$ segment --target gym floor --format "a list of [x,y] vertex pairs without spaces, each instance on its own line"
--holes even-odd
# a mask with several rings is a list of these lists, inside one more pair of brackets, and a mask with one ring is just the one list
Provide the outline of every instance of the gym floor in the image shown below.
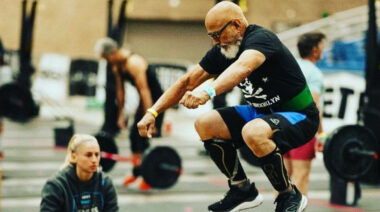
[[[171,126],[170,134],[164,137],[152,139],[152,145],[169,145],[177,150],[182,159],[183,173],[176,184],[171,188],[164,190],[154,190],[147,192],[138,191],[137,183],[128,188],[122,186],[123,178],[131,173],[131,163],[119,162],[109,174],[113,179],[114,184],[117,188],[120,211],[144,212],[149,211],[181,212],[194,212],[207,211],[207,205],[220,199],[227,190],[226,181],[208,157],[199,153],[203,149],[192,124],[195,118],[194,113],[181,108],[177,110],[169,110],[165,119]],[[64,159],[65,150],[54,148],[54,134],[53,130],[56,123],[47,114],[48,108],[42,108],[42,113],[40,117],[26,124],[19,124],[5,120],[3,140],[4,158],[2,162],[2,167],[4,178],[2,182],[2,196],[1,203],[3,212],[23,212],[38,211],[40,199],[40,191],[47,178],[57,171]],[[329,175],[324,166],[322,158],[320,154],[313,163],[309,191],[309,202],[306,212],[321,212],[344,211],[351,212],[380,211],[380,188],[368,185],[361,185],[362,196],[356,207],[343,206],[330,204]],[[249,165],[243,161],[244,166],[251,180],[255,182],[265,201],[261,206],[246,211],[254,211],[263,212],[274,211],[274,193],[270,184],[260,168]],[[73,111],[75,118],[75,132],[95,134],[100,127],[103,117],[102,112],[97,110],[84,113],[80,111]],[[120,154],[129,155],[129,143],[127,139],[127,130],[125,130],[116,138]]]

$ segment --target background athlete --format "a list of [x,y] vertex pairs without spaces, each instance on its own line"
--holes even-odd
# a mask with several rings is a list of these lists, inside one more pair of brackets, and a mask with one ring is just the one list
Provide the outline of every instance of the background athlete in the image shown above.
[[[162,95],[163,91],[156,75],[155,68],[146,61],[142,56],[132,52],[128,49],[123,48],[119,48],[117,43],[113,40],[109,38],[103,38],[98,40],[95,46],[95,53],[106,60],[112,67],[113,74],[115,78],[116,88],[116,98],[118,106],[118,125],[121,129],[125,128],[125,116],[124,112],[125,98],[125,92],[124,81],[128,81],[137,88],[140,98],[140,103],[134,117],[134,122],[130,128],[129,135],[131,145],[132,157],[137,161],[134,165],[132,176],[128,177],[124,180],[124,185],[126,186],[133,182],[141,175],[140,170],[140,163],[143,153],[149,146],[149,140],[146,138],[139,135],[137,127],[137,123],[144,114],[146,110],[152,106],[153,101],[155,101]],[[160,114],[157,118],[156,124],[154,130],[156,135],[160,135],[164,114]],[[147,190],[151,187],[142,180],[139,186],[140,190]]]

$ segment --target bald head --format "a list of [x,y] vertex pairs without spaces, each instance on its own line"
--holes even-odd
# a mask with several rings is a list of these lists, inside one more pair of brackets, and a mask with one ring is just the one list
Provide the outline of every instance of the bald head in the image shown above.
[[229,21],[236,19],[236,20],[240,20],[243,24],[248,25],[248,23],[245,17],[241,8],[237,5],[236,4],[229,1],[222,1],[217,4],[209,10],[206,16],[205,21],[205,25],[207,29],[211,30],[218,29]]

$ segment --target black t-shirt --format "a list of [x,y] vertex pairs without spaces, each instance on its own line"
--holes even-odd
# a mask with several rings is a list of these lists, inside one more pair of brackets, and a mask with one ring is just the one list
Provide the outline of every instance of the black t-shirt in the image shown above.
[[211,74],[220,74],[234,62],[235,62],[244,50],[253,49],[258,51],[264,54],[266,58],[265,62],[255,70],[237,86],[241,89],[247,102],[260,111],[266,112],[281,111],[281,105],[302,91],[306,86],[306,81],[301,70],[292,54],[282,43],[274,33],[262,27],[255,25],[249,25],[246,30],[237,55],[234,59],[228,59],[222,54],[219,46],[213,46],[202,59],[199,64],[204,70]]

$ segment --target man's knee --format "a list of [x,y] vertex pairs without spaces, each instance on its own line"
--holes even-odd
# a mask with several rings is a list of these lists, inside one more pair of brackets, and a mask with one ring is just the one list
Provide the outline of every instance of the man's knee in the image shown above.
[[274,142],[270,139],[272,134],[272,130],[270,126],[264,121],[261,119],[255,119],[244,126],[242,130],[242,136],[245,142],[254,152],[257,156],[260,156],[267,153],[272,152],[275,147],[276,146]]
[[198,133],[203,132],[205,128],[206,126],[207,128],[208,123],[207,119],[203,119],[205,118],[201,116],[202,117],[199,117],[195,120],[194,125],[195,128]]
[[220,115],[216,110],[211,111],[211,112],[204,114],[197,118],[194,124],[195,128],[197,132],[203,141],[204,140],[214,138],[226,139],[230,139],[230,135],[228,129]]
[[264,142],[269,138],[271,129],[269,125],[264,121],[260,119],[255,119],[245,125],[242,129],[242,136],[245,142],[250,146],[256,146]]

